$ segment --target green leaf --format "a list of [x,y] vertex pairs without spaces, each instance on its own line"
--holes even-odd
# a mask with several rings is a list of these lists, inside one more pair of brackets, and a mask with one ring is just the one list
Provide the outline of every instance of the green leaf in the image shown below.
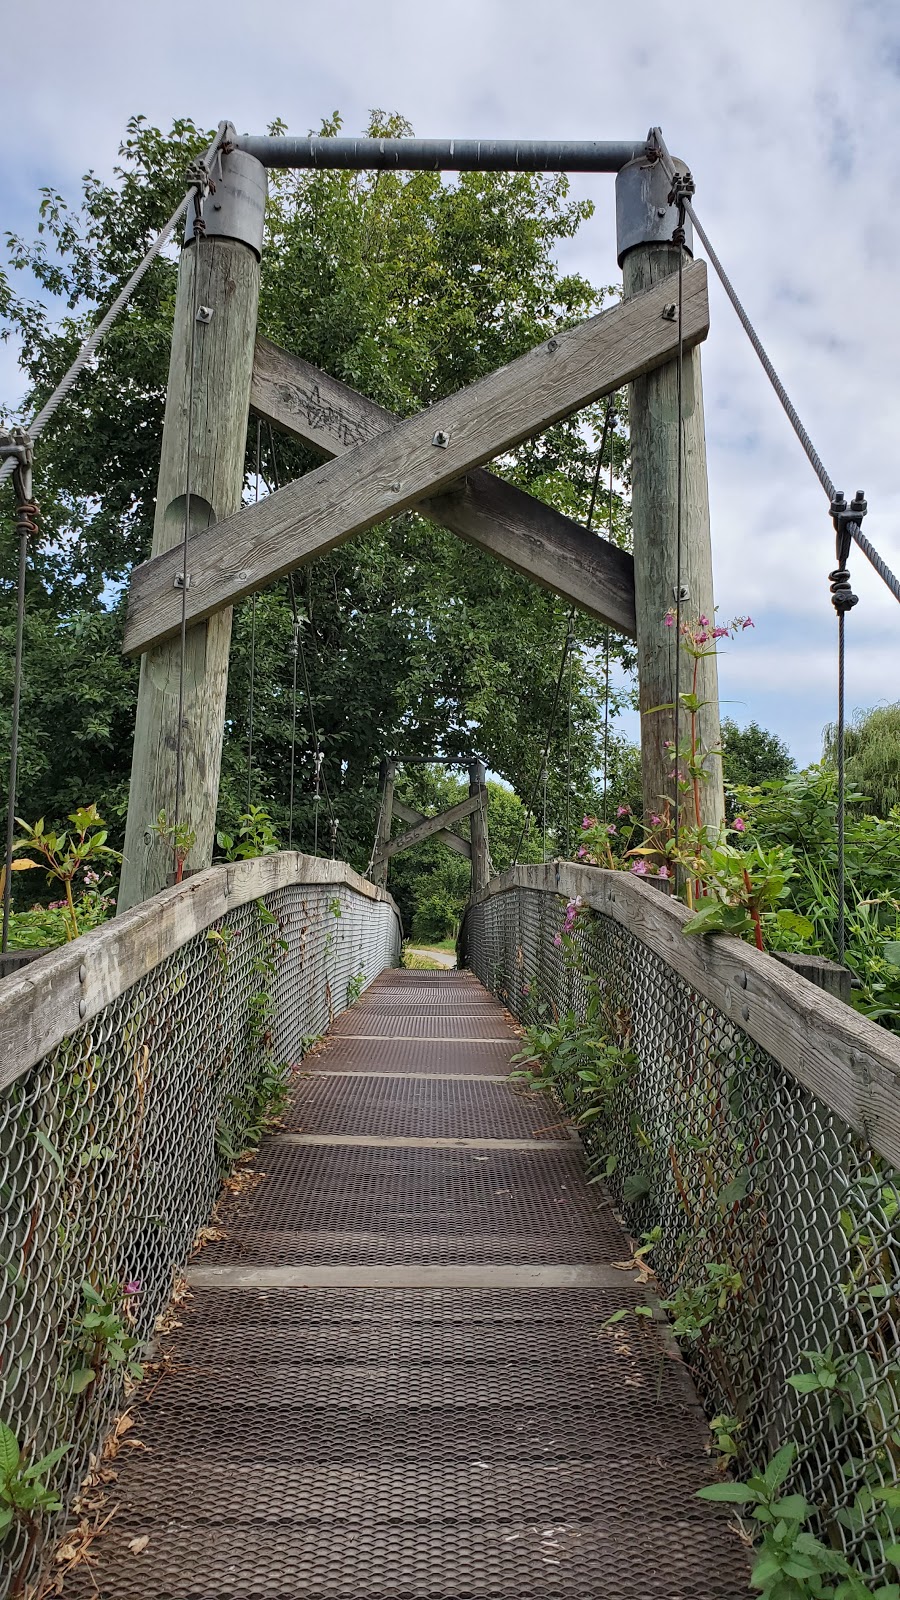
[[61,1155],[56,1147],[45,1132],[40,1129],[34,1129],[35,1140],[46,1152],[51,1158],[56,1166],[60,1178],[64,1179],[65,1173]]
[[635,1204],[648,1195],[651,1190],[651,1182],[647,1174],[639,1172],[625,1177],[622,1184],[622,1194],[625,1204]]
[[19,1464],[20,1456],[18,1441],[10,1428],[0,1420],[0,1478],[8,1480],[16,1470]]
[[0,1534],[8,1528],[12,1522],[14,1513],[11,1507],[0,1505]]
[[26,1479],[34,1479],[45,1475],[72,1447],[69,1442],[57,1447],[35,1463],[24,1470],[22,1477]]
[[805,1394],[810,1393],[823,1387],[817,1374],[802,1374],[789,1377],[787,1383],[799,1392]]
[[812,1509],[802,1494],[793,1494],[779,1499],[775,1504],[774,1508],[780,1517],[791,1521],[802,1522],[806,1520]]
[[745,1171],[736,1175],[720,1192],[718,1198],[719,1205],[724,1209],[728,1209],[746,1196],[751,1182],[750,1172]]
[[900,1509],[900,1485],[885,1485],[885,1486],[873,1488],[872,1493],[874,1499],[893,1509]]
[[796,1445],[792,1443],[786,1443],[769,1462],[763,1475],[766,1486],[771,1490],[778,1488],[787,1478],[796,1456]]
[[697,1497],[710,1501],[744,1505],[753,1503],[757,1497],[747,1484],[728,1482],[722,1482],[706,1486],[696,1491]]
[[81,1394],[95,1379],[95,1373],[91,1367],[76,1370],[70,1374],[68,1386],[71,1395]]

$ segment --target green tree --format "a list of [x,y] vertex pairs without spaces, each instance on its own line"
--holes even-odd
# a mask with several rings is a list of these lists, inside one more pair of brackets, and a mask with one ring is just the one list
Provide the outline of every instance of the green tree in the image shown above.
[[[475,743],[495,770],[522,795],[531,792],[568,621],[561,601],[416,515],[407,514],[354,540],[296,575],[303,663],[293,701],[292,612],[284,583],[236,609],[219,824],[230,832],[248,800],[266,805],[286,842],[292,721],[298,726],[293,842],[313,847],[315,737],[324,753],[325,802],[340,817],[340,853],[364,867],[374,827],[378,763],[383,753],[464,755]],[[261,331],[404,415],[456,389],[594,310],[607,293],[556,266],[556,248],[579,228],[591,206],[569,200],[565,177],[522,174],[465,174],[450,183],[433,174],[318,172],[272,174],[260,315]],[[111,817],[127,791],[136,673],[119,655],[122,585],[149,549],[176,277],[174,257],[157,259],[90,370],[84,372],[39,445],[36,480],[43,521],[30,572],[25,745],[19,811],[58,818],[78,800],[95,799]],[[185,169],[209,135],[182,118],[165,134],[138,117],[130,121],[111,183],[88,174],[78,201],[42,190],[36,239],[9,238],[10,268],[31,270],[47,302],[24,302],[4,287],[0,319],[22,337],[28,416],[43,402],[92,325],[183,192]],[[579,651],[550,751],[553,828],[560,828],[571,794],[591,795],[601,708],[593,665],[602,630],[583,616],[574,621]],[[604,408],[593,406],[497,464],[499,469],[575,516],[586,516]],[[262,431],[263,490],[315,466],[311,452]],[[9,516],[0,518],[0,629],[10,638],[14,558]],[[627,507],[614,494],[609,526],[620,543],[630,538]],[[625,470],[625,438],[620,415],[609,446],[620,480]],[[374,114],[366,133],[410,132],[402,119]],[[247,762],[251,657],[254,665],[253,772]],[[251,494],[257,440],[252,426],[246,463]],[[63,685],[75,715],[61,712]],[[630,660],[625,641],[613,651]]]
[[725,718],[721,723],[723,771],[726,784],[758,785],[769,779],[784,779],[796,770],[796,764],[785,742],[776,735],[765,730],[754,719],[741,728],[732,718]]
[[[864,798],[857,806],[879,817],[888,818],[892,808],[900,805],[900,700],[894,703],[865,710],[858,710],[845,730],[845,748],[847,780]],[[825,729],[824,746],[824,760],[831,769],[837,765],[837,750],[836,725],[832,724]]]

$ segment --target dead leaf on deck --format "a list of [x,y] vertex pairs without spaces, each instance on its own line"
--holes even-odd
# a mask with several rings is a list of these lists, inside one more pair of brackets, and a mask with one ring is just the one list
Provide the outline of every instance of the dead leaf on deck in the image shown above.
[[141,1554],[147,1547],[150,1541],[149,1535],[145,1535],[136,1538],[130,1541],[128,1547],[132,1554],[137,1555]]

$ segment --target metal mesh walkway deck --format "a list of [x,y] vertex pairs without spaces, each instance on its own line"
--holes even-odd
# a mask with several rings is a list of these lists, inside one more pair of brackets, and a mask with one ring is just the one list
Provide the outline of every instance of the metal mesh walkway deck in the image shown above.
[[711,1475],[705,1426],[689,1377],[657,1324],[638,1318],[605,1327],[611,1312],[647,1298],[621,1264],[630,1250],[603,1190],[586,1185],[577,1144],[549,1101],[501,1081],[518,1042],[503,1011],[470,975],[389,972],[344,1016],[299,1083],[281,1132],[264,1143],[257,1165],[265,1179],[227,1204],[223,1238],[210,1241],[192,1268],[193,1294],[172,1337],[163,1376],[148,1380],[134,1412],[140,1448],[120,1454],[108,1529],[62,1592],[110,1600],[582,1600],[737,1600],[748,1593],[746,1556],[722,1511],[693,1497]]

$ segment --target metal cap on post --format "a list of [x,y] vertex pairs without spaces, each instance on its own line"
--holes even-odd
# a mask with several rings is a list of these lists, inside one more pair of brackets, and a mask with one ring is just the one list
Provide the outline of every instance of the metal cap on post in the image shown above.
[[[617,255],[620,267],[628,250],[642,244],[671,244],[674,231],[679,225],[678,207],[669,204],[670,182],[660,162],[641,157],[623,167],[616,176]],[[689,219],[685,219],[685,249],[693,255],[693,230]],[[688,170],[682,161],[674,161],[679,172]]]
[[[264,230],[267,183],[266,169],[255,159],[244,151],[227,147],[221,157],[221,170],[217,159],[212,163],[211,178],[214,185],[206,199],[203,210],[205,236],[236,240],[250,247],[261,258]],[[189,209],[185,231],[185,243],[193,240],[193,211]]]

